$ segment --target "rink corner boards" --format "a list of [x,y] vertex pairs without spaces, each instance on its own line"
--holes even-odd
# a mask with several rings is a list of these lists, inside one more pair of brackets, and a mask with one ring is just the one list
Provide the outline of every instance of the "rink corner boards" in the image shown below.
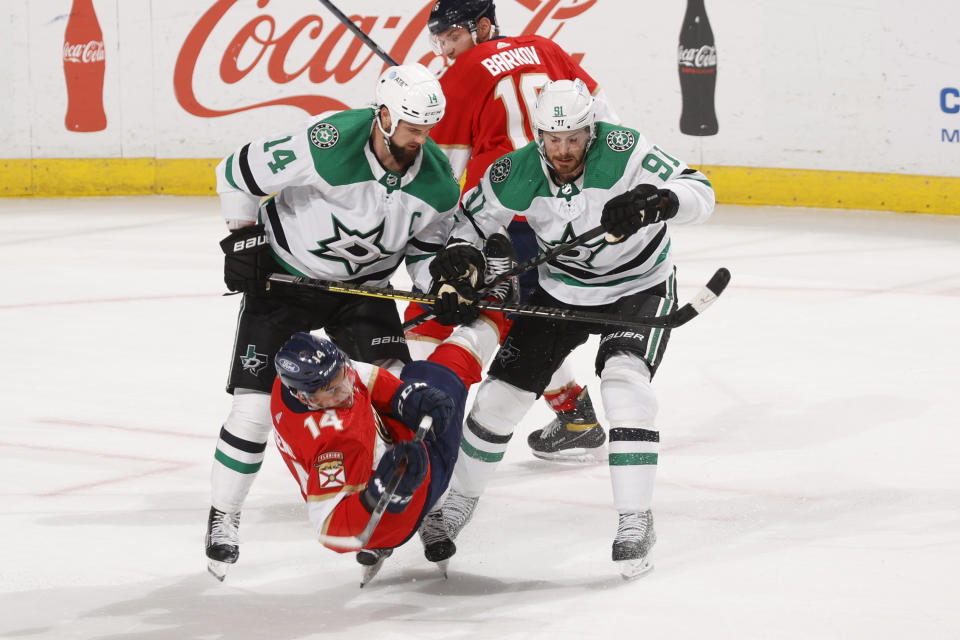
[[[701,166],[701,170],[707,175],[716,190],[718,203],[724,204],[882,210],[909,213],[960,215],[960,177],[925,176],[921,175],[729,166]],[[88,158],[84,159],[50,158],[46,159],[0,159],[0,197],[61,197],[164,194],[175,195],[216,195],[214,169],[220,159]]]

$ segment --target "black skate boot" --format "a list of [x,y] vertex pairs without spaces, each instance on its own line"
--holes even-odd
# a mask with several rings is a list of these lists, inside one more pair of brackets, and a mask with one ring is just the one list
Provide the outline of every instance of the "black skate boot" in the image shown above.
[[612,548],[612,560],[618,563],[621,575],[626,580],[632,580],[650,571],[653,567],[649,560],[649,553],[656,540],[652,511],[648,509],[643,512],[621,513],[619,519],[618,530]]
[[438,567],[445,577],[449,558],[456,554],[456,546],[453,541],[471,519],[479,499],[478,497],[468,497],[452,489],[448,493],[442,505],[434,508],[424,519],[418,532],[424,545],[424,555],[429,561],[437,563]]
[[[493,234],[487,239],[484,249],[486,267],[484,275],[484,283],[487,287],[498,277],[517,267],[518,261],[517,254],[508,236],[504,233],[499,232]],[[497,302],[515,303],[519,301],[519,286],[517,276],[513,276],[496,284],[486,292],[486,299]]]
[[584,462],[596,460],[606,440],[605,430],[598,424],[595,411],[585,386],[575,400],[575,408],[570,411],[558,413],[553,421],[545,427],[529,434],[528,443],[535,457],[547,460],[574,462]]
[[205,552],[208,564],[208,571],[220,581],[224,580],[229,566],[237,562],[239,554],[239,536],[238,532],[240,513],[227,513],[211,507],[209,512],[207,532],[205,538]]

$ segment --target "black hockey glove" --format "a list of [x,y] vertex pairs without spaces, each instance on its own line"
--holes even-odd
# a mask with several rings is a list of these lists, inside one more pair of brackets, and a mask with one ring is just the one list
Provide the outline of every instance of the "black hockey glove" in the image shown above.
[[433,420],[431,434],[437,436],[441,435],[446,428],[453,414],[454,408],[453,402],[449,395],[442,390],[429,386],[423,382],[409,382],[401,385],[395,392],[391,401],[392,412],[397,417],[412,431],[416,431],[423,417],[429,415]]
[[427,466],[427,453],[423,444],[406,441],[398,444],[391,449],[385,452],[361,497],[361,502],[371,513],[402,459],[406,459],[406,469],[398,486],[387,507],[388,512],[399,513],[404,511],[417,488],[421,485],[426,476]]
[[257,224],[232,231],[227,237],[220,241],[220,246],[225,255],[224,266],[224,282],[230,291],[246,293],[252,295],[264,295],[267,288],[266,278],[276,265],[271,256],[269,245],[263,224]]
[[439,299],[433,306],[433,312],[438,322],[443,325],[452,326],[471,323],[479,317],[479,308],[465,301],[456,291],[445,291],[439,294]]
[[485,268],[485,263],[482,252],[467,241],[453,237],[448,242],[446,246],[437,253],[429,268],[430,273],[435,282],[450,281],[465,278],[475,284]]
[[642,227],[668,220],[676,215],[679,207],[679,202],[676,194],[668,189],[660,189],[648,184],[640,184],[632,189],[609,200],[604,206],[601,217],[601,224],[605,231],[615,240],[607,239],[612,243],[620,242],[638,231]]

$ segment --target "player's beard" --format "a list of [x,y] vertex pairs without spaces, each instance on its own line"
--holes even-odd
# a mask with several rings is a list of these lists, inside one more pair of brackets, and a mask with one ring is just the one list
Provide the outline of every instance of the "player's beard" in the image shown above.
[[580,154],[568,153],[559,154],[547,157],[548,162],[556,173],[563,176],[567,180],[575,179],[582,173],[584,165],[586,150],[583,150]]
[[391,155],[401,166],[406,167],[413,163],[416,159],[422,147],[418,144],[415,149],[408,149],[407,147],[396,144],[391,140],[391,144],[389,144],[389,150]]

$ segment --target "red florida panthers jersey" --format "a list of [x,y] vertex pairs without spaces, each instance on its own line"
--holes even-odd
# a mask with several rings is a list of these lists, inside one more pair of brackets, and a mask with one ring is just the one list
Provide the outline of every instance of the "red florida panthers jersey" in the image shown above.
[[[495,39],[480,44],[461,54],[439,79],[448,104],[444,117],[431,131],[430,136],[446,153],[457,177],[463,176],[462,193],[476,186],[486,168],[502,155],[524,146],[535,138],[530,119],[539,89],[549,80],[581,78],[592,92],[597,94],[597,83],[571,57],[552,41],[536,34]],[[597,115],[598,119],[616,122],[616,117],[603,100]]]
[[[276,378],[271,395],[271,411],[278,448],[289,470],[299,482],[302,495],[307,502],[310,518],[318,534],[341,536],[356,536],[367,525],[370,515],[359,501],[359,492],[365,488],[387,446],[395,442],[412,439],[412,431],[390,416],[390,401],[401,381],[385,370],[363,363],[353,363],[354,405],[348,409],[310,411],[286,391]],[[425,503],[430,478],[429,469],[427,476],[412,498],[405,511],[397,514],[386,512],[367,546],[371,548],[397,546],[409,535]]]

